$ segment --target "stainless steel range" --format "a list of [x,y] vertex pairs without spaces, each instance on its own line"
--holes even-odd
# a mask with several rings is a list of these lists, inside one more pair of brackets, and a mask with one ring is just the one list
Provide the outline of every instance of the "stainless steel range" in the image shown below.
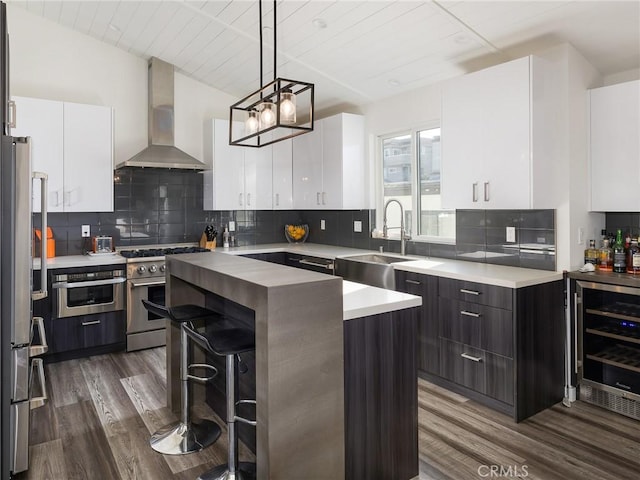
[[119,250],[120,255],[127,259],[127,332],[127,351],[132,351],[166,345],[166,319],[156,316],[145,309],[141,301],[143,299],[159,304],[165,305],[165,255],[188,253],[207,252],[210,250],[194,246],[181,246],[167,247],[160,246],[156,247],[145,247],[134,250]]

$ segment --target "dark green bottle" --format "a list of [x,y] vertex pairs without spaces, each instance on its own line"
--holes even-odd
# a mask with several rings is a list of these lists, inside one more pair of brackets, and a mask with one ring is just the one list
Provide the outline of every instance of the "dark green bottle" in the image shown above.
[[619,228],[617,231],[616,241],[613,247],[613,272],[622,273],[626,273],[626,253],[625,248],[623,243],[622,232]]

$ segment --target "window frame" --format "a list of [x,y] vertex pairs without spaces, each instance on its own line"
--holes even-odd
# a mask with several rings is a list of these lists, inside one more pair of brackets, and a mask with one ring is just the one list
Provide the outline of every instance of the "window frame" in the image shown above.
[[[415,213],[411,215],[411,225],[404,225],[410,232],[412,241],[443,244],[455,244],[455,237],[420,235],[413,234],[419,231],[418,225],[420,214],[418,210],[420,190],[419,174],[418,141],[419,132],[436,128],[442,128],[439,119],[393,132],[378,135],[376,139],[375,170],[375,183],[376,228],[382,233],[384,210],[384,184],[383,167],[384,155],[383,144],[385,140],[405,135],[409,135],[411,139],[411,209]],[[388,233],[388,238],[392,240],[400,240],[400,235],[397,230],[393,230]]]

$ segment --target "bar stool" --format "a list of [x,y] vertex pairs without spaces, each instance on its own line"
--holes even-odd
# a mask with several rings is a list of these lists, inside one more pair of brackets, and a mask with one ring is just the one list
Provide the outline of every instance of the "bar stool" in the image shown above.
[[184,323],[184,328],[188,335],[207,352],[226,357],[226,394],[228,438],[228,463],[216,467],[199,476],[197,480],[253,480],[256,476],[256,463],[238,462],[238,440],[235,422],[239,421],[254,426],[257,422],[236,415],[236,404],[256,404],[255,400],[243,400],[235,401],[235,370],[237,361],[241,374],[247,371],[247,367],[241,358],[239,354],[255,350],[255,336],[252,331],[241,328],[232,328],[204,334],[197,331],[190,325]]
[[[221,434],[220,426],[209,420],[202,420],[198,423],[192,421],[190,413],[190,401],[188,381],[192,380],[204,383],[214,378],[218,372],[214,366],[206,364],[189,364],[189,337],[187,333],[186,326],[193,329],[192,321],[203,319],[207,321],[218,321],[223,317],[211,310],[195,305],[183,305],[172,307],[167,307],[142,299],[143,306],[150,312],[161,317],[167,318],[181,326],[180,354],[181,408],[181,417],[179,421],[161,428],[151,436],[150,445],[156,451],[163,454],[177,455],[197,452],[214,443]],[[189,368],[201,368],[214,371],[209,377],[201,377],[189,374]]]

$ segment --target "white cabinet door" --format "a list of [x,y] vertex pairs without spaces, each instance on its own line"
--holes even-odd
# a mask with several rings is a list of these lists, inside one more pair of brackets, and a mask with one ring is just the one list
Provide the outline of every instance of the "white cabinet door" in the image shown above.
[[[63,184],[64,180],[63,155],[63,102],[21,97],[12,97],[16,104],[16,127],[10,132],[14,136],[31,136],[32,170],[48,173],[48,211],[53,212],[62,212],[64,208],[63,203]],[[35,212],[40,212],[40,185],[37,181],[33,190],[33,208]]]
[[244,166],[245,184],[244,189],[245,197],[244,208],[247,210],[272,210],[272,145],[259,148],[244,147]]
[[342,209],[343,182],[355,182],[356,179],[343,179],[343,124],[341,115],[336,115],[322,120],[322,188],[320,198],[321,209]]
[[273,200],[272,205],[274,210],[288,210],[293,209],[292,165],[292,139],[287,139],[272,145],[272,172]]
[[64,200],[66,212],[94,211],[92,212],[113,211],[113,157],[112,134],[112,109],[107,107],[69,103],[64,103],[64,132],[63,136],[64,154]]
[[[245,208],[244,187],[244,149],[241,147],[229,145],[229,122],[225,120],[220,120],[215,120],[214,139],[215,150],[214,155],[214,165],[216,209],[221,210],[241,210]],[[244,128],[239,123],[234,128]]]
[[468,75],[451,80],[444,86],[442,101],[442,128],[441,197],[442,207],[450,209],[482,208],[480,179],[482,175],[484,158],[483,127],[482,121],[485,104],[482,97],[476,91],[473,78]]
[[630,211],[637,212],[640,207],[640,80],[590,90],[589,94],[590,102],[590,154],[591,210],[603,212]]
[[483,150],[484,155],[481,197],[484,203],[482,208],[503,209],[524,209],[531,208],[530,145],[530,57],[525,57],[492,68],[479,87],[485,106],[483,110],[482,132]]
[[530,57],[525,57],[452,80],[443,88],[442,119],[442,208],[479,208],[498,209],[531,208],[530,90]]
[[322,168],[323,161],[322,122],[316,122],[314,126],[314,131],[297,137],[293,138],[293,206],[296,209],[322,209],[321,198],[323,189]]

